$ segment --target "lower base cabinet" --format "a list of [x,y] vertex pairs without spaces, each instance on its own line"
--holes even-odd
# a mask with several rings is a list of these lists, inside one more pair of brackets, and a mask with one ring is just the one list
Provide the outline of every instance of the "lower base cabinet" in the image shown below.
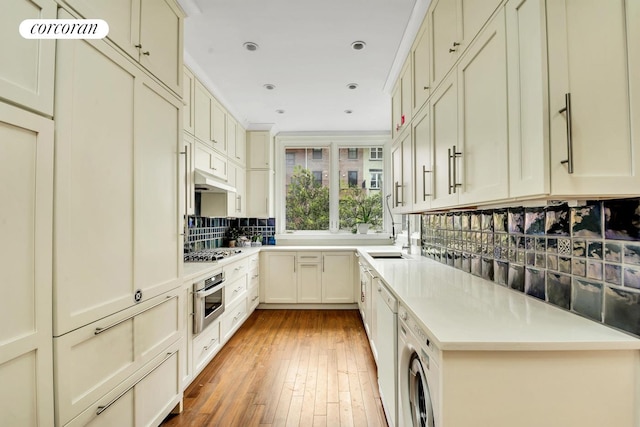
[[196,377],[202,369],[206,366],[221,347],[220,330],[220,321],[217,320],[205,328],[201,333],[194,337],[192,344],[193,370],[193,374],[192,379]]
[[241,325],[247,316],[246,291],[245,293],[245,297],[239,298],[235,304],[231,307],[226,309],[221,322],[221,331],[224,342],[228,341]]
[[81,426],[112,426],[125,427],[152,426],[159,425],[164,418],[170,413],[173,408],[180,404],[182,397],[182,383],[180,375],[180,364],[182,343],[181,339],[166,349],[136,373],[97,401],[66,425],[70,427]]

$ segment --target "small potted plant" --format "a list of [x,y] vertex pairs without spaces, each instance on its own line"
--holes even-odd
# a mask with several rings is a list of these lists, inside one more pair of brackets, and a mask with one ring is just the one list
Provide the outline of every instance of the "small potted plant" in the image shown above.
[[258,233],[254,235],[253,235],[251,240],[251,246],[262,246],[262,234]]
[[240,231],[239,229],[235,227],[230,227],[227,232],[228,240],[228,247],[235,247],[237,241],[240,236]]

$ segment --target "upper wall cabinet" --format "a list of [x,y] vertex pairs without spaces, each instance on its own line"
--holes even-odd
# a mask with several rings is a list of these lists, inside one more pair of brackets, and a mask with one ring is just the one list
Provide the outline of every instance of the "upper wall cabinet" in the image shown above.
[[640,5],[634,0],[585,1],[577,0],[554,0],[547,3],[549,90],[551,189],[553,195],[637,195],[640,187],[640,50],[637,45],[640,38]]
[[399,78],[394,89],[392,102],[393,138],[395,139],[396,136],[404,130],[411,120],[413,98],[411,57],[409,57],[404,65]]
[[412,146],[414,179],[413,192],[413,210],[425,210],[430,208],[432,194],[433,192],[433,147],[431,141],[431,118],[428,106],[414,120],[412,126]]
[[0,98],[48,116],[53,116],[54,71],[55,49],[55,40],[29,40],[22,38],[18,31],[19,24],[26,19],[55,19],[57,6],[53,0],[16,0],[5,6],[0,17],[0,58],[4,58],[0,63]]
[[413,82],[412,86],[413,92],[412,103],[412,107],[414,114],[424,105],[430,94],[431,85],[430,72],[429,27],[428,20],[425,20],[423,26],[418,35],[411,52],[412,65],[413,69]]
[[433,87],[437,86],[459,57],[467,48],[501,2],[501,0],[437,0],[431,8],[430,16],[432,57],[431,80]]
[[192,72],[188,68],[184,67],[183,72],[183,102],[184,106],[183,111],[183,126],[185,131],[193,135],[195,131],[195,107],[194,109],[196,79]]
[[411,131],[406,131],[393,146],[391,152],[392,163],[393,193],[393,213],[401,213],[410,212],[413,206],[412,192],[413,182]]
[[129,55],[141,64],[178,95],[182,96],[182,87],[183,65],[182,57],[183,35],[183,13],[174,0],[122,0],[118,1],[108,0],[63,0],[83,16],[89,18],[100,18],[108,22],[110,26],[108,37]]
[[273,139],[271,136],[269,131],[249,131],[247,134],[248,162],[248,169],[274,169],[273,154]]

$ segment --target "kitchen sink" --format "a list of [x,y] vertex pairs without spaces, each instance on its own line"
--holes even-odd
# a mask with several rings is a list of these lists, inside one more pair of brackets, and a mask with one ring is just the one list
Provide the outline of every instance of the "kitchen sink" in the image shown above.
[[372,258],[377,259],[413,259],[399,252],[369,252],[369,254]]

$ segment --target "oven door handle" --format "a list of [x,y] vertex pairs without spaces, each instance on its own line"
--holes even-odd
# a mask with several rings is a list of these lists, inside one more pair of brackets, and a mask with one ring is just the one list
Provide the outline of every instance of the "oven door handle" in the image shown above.
[[195,293],[196,298],[204,298],[208,296],[213,294],[221,289],[224,285],[224,281],[223,281],[208,289],[197,291]]

